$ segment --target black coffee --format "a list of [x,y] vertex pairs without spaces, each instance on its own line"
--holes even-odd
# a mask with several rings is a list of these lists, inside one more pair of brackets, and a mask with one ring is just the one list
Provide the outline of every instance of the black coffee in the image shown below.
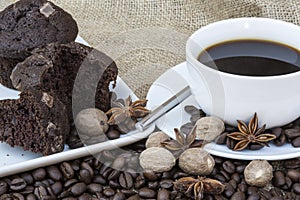
[[297,49],[278,43],[268,41],[252,40],[236,40],[217,44],[208,48],[204,51],[200,53],[198,60],[202,63],[210,67],[220,71],[225,72],[232,74],[251,76],[270,76],[287,74],[299,71],[300,69],[300,53]]

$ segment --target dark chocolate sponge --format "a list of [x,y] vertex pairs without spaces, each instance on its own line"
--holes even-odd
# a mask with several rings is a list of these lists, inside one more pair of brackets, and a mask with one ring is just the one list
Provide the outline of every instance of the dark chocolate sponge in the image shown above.
[[27,57],[32,49],[36,47],[40,47],[53,42],[68,43],[75,40],[78,33],[78,29],[77,24],[70,14],[69,14],[59,7],[46,0],[21,0],[9,6],[0,13],[0,57],[19,58],[23,58]]
[[40,91],[31,91],[22,92],[19,99],[9,100],[0,100],[0,141],[5,142],[12,146],[22,146],[25,150],[29,150],[35,153],[42,153],[43,155],[47,155],[63,151],[66,137],[69,132],[69,126],[68,119],[66,114],[65,107],[62,102],[58,100],[55,96]]
[[[70,121],[72,118],[72,97],[73,99],[73,112],[75,115],[81,110],[87,108],[96,107],[106,112],[110,107],[110,98],[109,85],[111,81],[115,82],[117,77],[118,71],[117,67],[114,61],[106,55],[92,48],[75,42],[72,42],[68,44],[58,44],[56,43],[50,44],[43,48],[38,48],[33,51],[31,56],[26,59],[22,62],[17,64],[12,73],[11,78],[14,87],[19,90],[22,91],[30,89],[36,89],[46,92],[53,91],[66,106]],[[74,83],[76,78],[76,85]]]
[[0,57],[0,84],[4,85],[4,86],[9,88],[14,89],[13,85],[12,84],[10,78],[11,73],[13,69],[20,60],[16,59],[15,59]]

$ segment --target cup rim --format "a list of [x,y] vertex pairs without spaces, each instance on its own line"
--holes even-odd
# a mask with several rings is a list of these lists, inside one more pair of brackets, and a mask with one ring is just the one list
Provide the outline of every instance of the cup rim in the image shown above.
[[292,23],[276,19],[259,17],[243,17],[241,18],[235,18],[227,19],[215,22],[212,23],[202,27],[192,34],[188,39],[186,45],[186,56],[187,62],[192,62],[197,65],[212,73],[217,73],[220,75],[229,77],[233,78],[237,78],[253,80],[267,80],[271,79],[273,80],[287,78],[291,78],[300,75],[300,71],[280,75],[264,76],[252,76],[233,74],[226,72],[219,71],[215,69],[209,67],[204,64],[199,62],[192,54],[191,49],[190,47],[193,42],[193,38],[205,29],[225,23],[233,23],[231,22],[240,23],[245,22],[250,20],[259,22],[264,21],[271,21],[269,22],[285,25],[291,26],[291,28],[295,28],[299,30],[299,35],[300,33],[300,26],[298,26]]

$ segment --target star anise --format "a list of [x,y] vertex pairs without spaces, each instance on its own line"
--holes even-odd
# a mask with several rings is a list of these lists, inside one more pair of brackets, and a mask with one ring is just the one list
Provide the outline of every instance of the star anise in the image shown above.
[[238,141],[240,141],[235,145],[234,150],[238,151],[244,149],[251,143],[257,143],[263,146],[269,146],[267,143],[272,140],[276,138],[276,136],[272,134],[268,134],[264,133],[266,125],[264,124],[262,128],[257,129],[258,125],[258,118],[256,112],[250,121],[248,127],[243,121],[239,120],[238,121],[238,128],[240,132],[235,132],[227,135],[228,137]]
[[193,194],[195,200],[199,200],[203,199],[205,193],[206,194],[219,194],[223,192],[225,188],[225,185],[224,185],[220,182],[216,180],[208,178],[198,176],[197,180],[191,177],[185,177],[181,178],[175,182],[174,183],[174,187],[178,190],[185,193],[188,197],[192,197]]
[[145,108],[147,101],[146,99],[142,99],[132,102],[132,100],[130,96],[128,98],[124,100],[124,104],[119,101],[112,102],[112,108],[106,112],[107,115],[111,115],[108,121],[108,124],[112,125],[116,125],[121,123],[129,119],[130,118],[136,120],[134,119],[145,117],[150,112],[149,110]]
[[174,131],[176,135],[176,140],[174,140],[172,139],[161,142],[162,145],[173,153],[173,155],[177,158],[179,157],[181,153],[182,153],[187,149],[193,147],[199,147],[203,145],[203,140],[196,140],[196,126],[194,126],[192,130],[188,133],[186,135],[181,132],[180,131],[179,129],[175,128]]

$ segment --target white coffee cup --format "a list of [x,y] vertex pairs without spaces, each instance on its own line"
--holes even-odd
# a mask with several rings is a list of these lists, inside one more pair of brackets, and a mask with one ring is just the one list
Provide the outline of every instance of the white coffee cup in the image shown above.
[[238,120],[242,120],[248,122],[256,111],[259,121],[259,125],[266,124],[268,128],[285,125],[300,117],[300,71],[283,75],[267,76],[253,76],[237,75],[219,71],[204,65],[197,60],[200,52],[214,45],[227,41],[248,39],[265,40],[285,44],[300,51],[300,27],[291,23],[267,18],[237,18],[235,19],[230,19],[210,24],[196,31],[187,41],[186,52],[187,65],[189,73],[192,78],[188,81],[192,91],[198,103],[207,114],[222,118],[226,122],[232,125],[236,125]]

